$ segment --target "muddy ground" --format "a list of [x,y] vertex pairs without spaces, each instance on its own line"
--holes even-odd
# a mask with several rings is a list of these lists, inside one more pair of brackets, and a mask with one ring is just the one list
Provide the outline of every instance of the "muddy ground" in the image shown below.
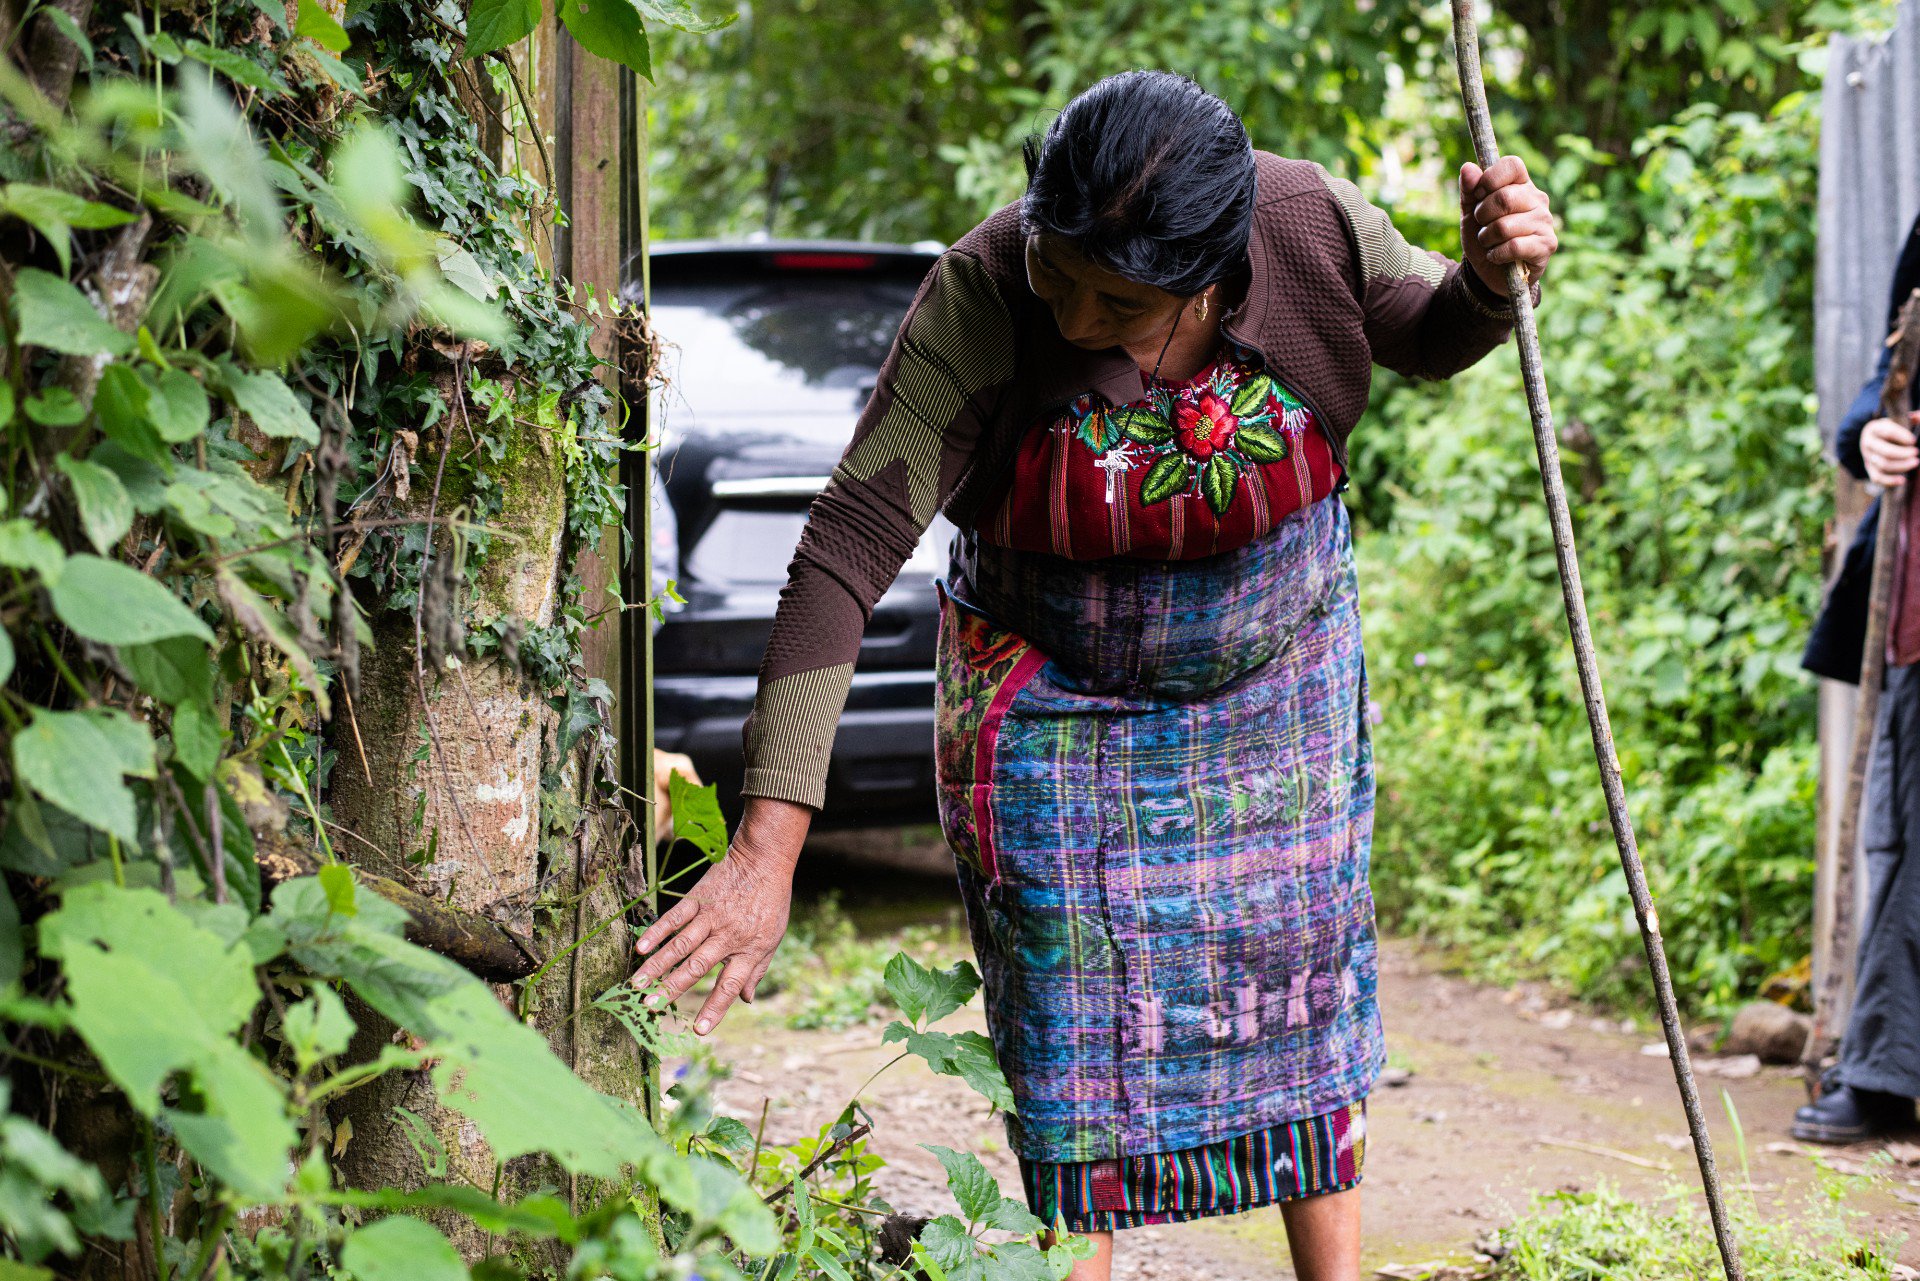
[[[1668,1062],[1646,1052],[1658,1030],[1570,1008],[1541,988],[1487,988],[1449,974],[1439,958],[1406,940],[1383,945],[1381,990],[1392,1076],[1406,1083],[1378,1089],[1372,1097],[1365,1186],[1367,1269],[1470,1256],[1475,1240],[1518,1215],[1538,1193],[1611,1184],[1646,1199],[1696,1177]],[[1920,1267],[1920,1168],[1874,1156],[1877,1148],[1819,1150],[1786,1142],[1786,1126],[1805,1093],[1790,1068],[1766,1068],[1751,1076],[1701,1078],[1724,1177],[1789,1214],[1821,1177],[1821,1166],[1845,1172],[1846,1202],[1868,1212],[1863,1229],[1909,1238],[1899,1249],[1900,1262]],[[715,1038],[735,1074],[717,1089],[720,1109],[756,1126],[769,1099],[768,1140],[781,1143],[818,1130],[896,1049],[880,1045],[883,1018],[841,1031],[796,1031],[785,1026],[792,995],[776,995],[731,1014]],[[877,1128],[870,1147],[889,1162],[878,1181],[881,1192],[900,1210],[928,1214],[951,1210],[938,1162],[917,1145],[933,1142],[976,1152],[1016,1197],[1019,1178],[1000,1123],[967,1087],[909,1060],[892,1068],[864,1097]],[[798,917],[823,889],[832,888],[864,931],[882,934],[912,924],[938,923],[951,932],[951,960],[967,954],[943,852],[920,839],[891,834],[824,840],[804,863]],[[1116,1275],[1139,1281],[1261,1281],[1291,1277],[1278,1212],[1270,1210],[1122,1234]],[[985,1030],[978,1001],[940,1026]],[[1746,1161],[1720,1095],[1724,1087],[1744,1129]]]

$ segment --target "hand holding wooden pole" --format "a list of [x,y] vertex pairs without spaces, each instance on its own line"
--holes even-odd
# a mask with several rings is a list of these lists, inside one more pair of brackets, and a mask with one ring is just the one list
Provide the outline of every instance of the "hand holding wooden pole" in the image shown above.
[[[1641,932],[1676,1081],[1688,1121],[1727,1281],[1744,1281],[1744,1273],[1719,1184],[1711,1140],[1705,1124],[1671,980],[1657,914],[1649,892],[1628,809],[1593,646],[1563,480],[1526,271],[1518,262],[1508,265],[1508,285],[1537,454],[1555,548],[1565,608],[1610,822]],[[1491,167],[1499,157],[1481,74],[1474,0],[1451,0],[1458,68],[1466,112],[1480,166]]]

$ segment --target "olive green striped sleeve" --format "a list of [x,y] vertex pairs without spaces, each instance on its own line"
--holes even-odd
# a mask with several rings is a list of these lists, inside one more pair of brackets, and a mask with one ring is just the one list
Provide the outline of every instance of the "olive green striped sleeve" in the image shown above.
[[779,605],[761,671],[755,706],[745,730],[746,795],[787,799],[818,808],[823,803],[832,743],[870,614],[946,499],[976,444],[986,412],[1015,368],[1012,323],[1007,307],[979,260],[951,250],[938,261],[902,323],[870,400],[828,485],[812,506]]

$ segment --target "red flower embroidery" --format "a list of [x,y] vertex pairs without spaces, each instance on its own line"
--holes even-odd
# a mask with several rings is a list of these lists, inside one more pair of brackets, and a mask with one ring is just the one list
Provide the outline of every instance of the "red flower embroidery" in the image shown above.
[[1177,439],[1181,449],[1203,462],[1230,446],[1238,424],[1227,402],[1213,392],[1205,392],[1199,398],[1197,406],[1184,400],[1178,402],[1175,409]]
[[968,666],[977,671],[987,671],[1018,653],[1025,643],[1018,635],[997,629],[977,615],[962,613],[959,628],[959,635],[965,649]]

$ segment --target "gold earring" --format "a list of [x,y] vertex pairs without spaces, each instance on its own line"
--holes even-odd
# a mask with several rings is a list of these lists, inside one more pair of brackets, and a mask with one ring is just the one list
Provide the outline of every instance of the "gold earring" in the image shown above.
[[1204,295],[1197,300],[1194,310],[1194,314],[1197,321],[1205,321],[1208,309],[1208,301]]

